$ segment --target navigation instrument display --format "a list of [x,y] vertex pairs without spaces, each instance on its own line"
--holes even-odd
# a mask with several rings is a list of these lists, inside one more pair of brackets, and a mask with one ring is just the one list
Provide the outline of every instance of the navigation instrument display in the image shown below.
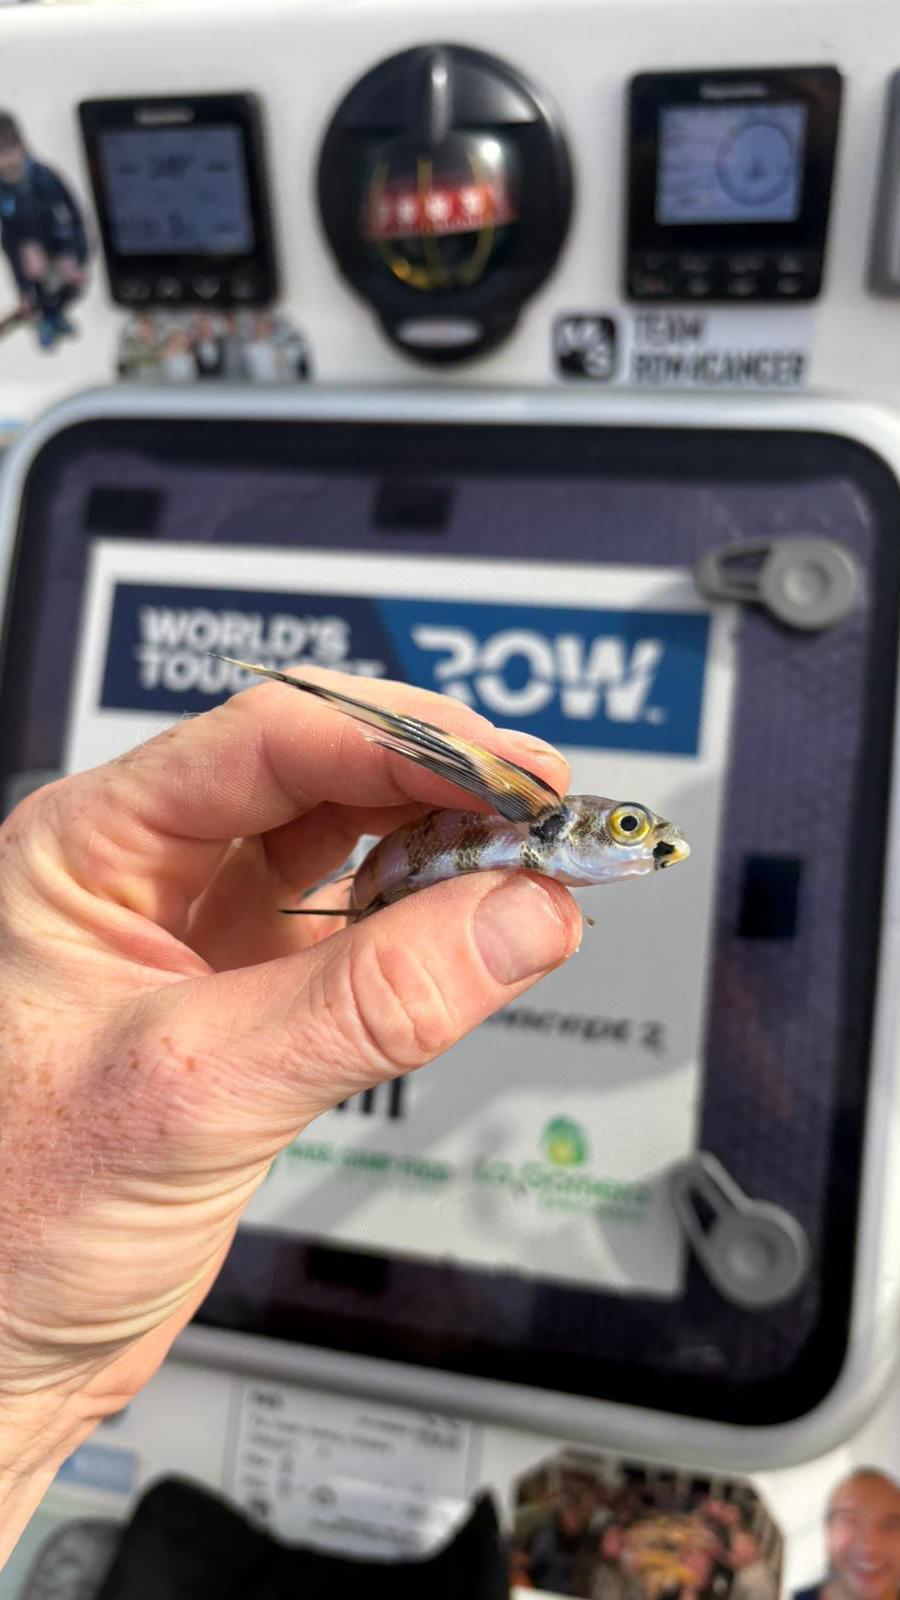
[[210,125],[181,128],[150,128],[107,130],[99,138],[100,163],[106,187],[113,241],[122,255],[167,254],[182,252],[210,254],[245,253],[253,248],[253,229],[240,131],[234,126]]
[[237,93],[87,101],[79,109],[112,298],[129,307],[176,306],[240,307],[269,304],[275,296],[276,286],[259,107],[253,95]]
[[806,108],[800,103],[760,107],[691,105],[666,107],[661,111],[660,148],[657,180],[656,219],[661,224],[770,221],[795,221],[800,208]]
[[842,75],[831,66],[638,73],[631,81],[629,95],[628,228],[624,278],[626,295],[631,301],[755,303],[813,300],[821,291],[842,90]]

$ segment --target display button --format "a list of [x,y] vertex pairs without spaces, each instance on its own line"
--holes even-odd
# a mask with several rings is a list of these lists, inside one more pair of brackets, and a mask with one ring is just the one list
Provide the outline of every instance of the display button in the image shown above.
[[711,258],[703,254],[685,254],[678,258],[678,265],[684,273],[694,275],[698,274],[702,275],[710,271],[712,264]]
[[727,282],[726,291],[729,297],[748,298],[757,294],[759,287],[758,279],[754,275],[747,274],[733,277]]
[[801,253],[793,252],[786,252],[777,257],[775,263],[778,274],[799,274],[803,272],[807,264],[806,258]]
[[233,276],[230,281],[230,290],[234,299],[242,301],[250,301],[258,295],[258,281],[251,273],[241,272]]
[[205,275],[192,280],[191,286],[194,292],[200,299],[211,300],[215,298],[221,289],[221,280],[217,277],[210,275]]
[[687,276],[684,287],[686,294],[693,298],[708,298],[712,291],[712,283],[708,277],[700,275]]
[[796,297],[801,293],[802,283],[800,278],[791,276],[781,276],[776,279],[775,288],[776,294],[781,297]]
[[118,286],[118,293],[121,300],[130,304],[148,300],[151,293],[151,286],[145,279],[124,279]]
[[728,268],[730,272],[739,275],[743,275],[761,272],[766,264],[765,256],[758,253],[746,253],[730,257],[728,261]]
[[673,284],[671,272],[659,271],[636,270],[630,274],[630,289],[631,293],[641,298],[661,298],[671,295],[673,291]]
[[183,296],[183,286],[179,280],[171,276],[159,278],[156,285],[156,293],[159,298],[165,300],[180,300]]

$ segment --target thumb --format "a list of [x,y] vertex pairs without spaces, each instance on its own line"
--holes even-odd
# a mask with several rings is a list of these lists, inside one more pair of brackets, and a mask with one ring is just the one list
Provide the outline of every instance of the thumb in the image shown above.
[[201,1129],[209,1130],[221,1158],[221,1134],[228,1129],[230,1154],[238,1161],[266,1161],[316,1116],[364,1088],[420,1066],[445,1052],[477,1025],[571,955],[581,940],[581,916],[576,902],[564,887],[546,878],[507,872],[466,876],[422,891],[305,951],[256,966],[183,982],[157,996],[157,1048],[164,1047],[170,1095],[167,1125],[172,1136],[174,1115],[185,1118],[184,1133],[197,1155]]

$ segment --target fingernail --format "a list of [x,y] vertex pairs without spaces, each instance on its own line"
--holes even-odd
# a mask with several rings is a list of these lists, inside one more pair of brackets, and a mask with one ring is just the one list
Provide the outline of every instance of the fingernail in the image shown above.
[[474,920],[475,939],[484,964],[496,981],[505,984],[515,984],[558,965],[570,954],[574,943],[573,932],[558,908],[552,891],[538,882],[522,876],[511,876],[487,894],[476,910]]
[[508,744],[523,755],[532,754],[545,756],[549,755],[561,761],[567,760],[556,747],[550,743],[519,730],[503,728],[497,730]]

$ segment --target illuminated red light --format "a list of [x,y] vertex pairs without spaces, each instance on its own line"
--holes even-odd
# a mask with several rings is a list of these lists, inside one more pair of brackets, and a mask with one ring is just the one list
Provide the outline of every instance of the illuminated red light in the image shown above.
[[495,182],[481,184],[469,182],[457,185],[437,185],[424,189],[408,186],[386,189],[369,198],[364,217],[364,234],[375,241],[427,235],[441,237],[504,225],[516,220],[516,214],[509,195],[504,186]]

